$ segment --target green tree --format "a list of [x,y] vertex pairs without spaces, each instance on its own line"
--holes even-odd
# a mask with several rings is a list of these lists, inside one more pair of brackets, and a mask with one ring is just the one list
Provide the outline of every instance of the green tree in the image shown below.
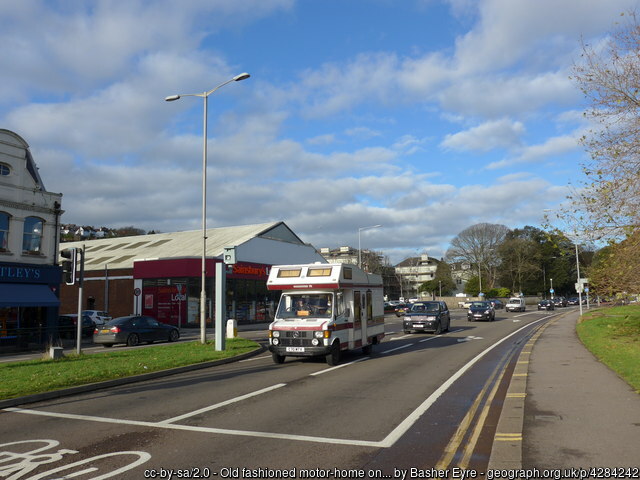
[[433,279],[422,284],[419,289],[420,292],[430,292],[434,295],[439,296],[450,296],[456,289],[456,285],[454,280],[452,279],[450,266],[445,261],[438,261],[437,268]]
[[636,254],[640,249],[640,232],[636,232],[620,242],[611,242],[608,246],[603,248],[596,254],[593,262],[588,271],[591,292],[602,296],[609,297],[623,292],[634,293],[640,293],[640,257]]

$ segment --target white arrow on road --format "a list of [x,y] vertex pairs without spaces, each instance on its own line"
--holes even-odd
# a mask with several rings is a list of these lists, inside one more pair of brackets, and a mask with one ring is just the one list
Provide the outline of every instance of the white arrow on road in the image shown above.
[[467,336],[466,338],[462,339],[458,339],[457,342],[465,342],[477,339],[483,339],[483,337],[471,336]]

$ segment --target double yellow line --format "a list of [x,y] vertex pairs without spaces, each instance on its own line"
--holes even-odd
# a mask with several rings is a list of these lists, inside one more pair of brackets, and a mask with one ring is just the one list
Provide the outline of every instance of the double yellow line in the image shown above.
[[462,458],[457,462],[457,466],[463,469],[468,468],[472,454],[476,446],[494,398],[501,383],[514,352],[511,352],[504,364],[499,363],[493,371],[470,407],[455,433],[445,448],[443,455],[436,465],[435,469],[440,469],[444,470],[449,467],[468,433],[474,419],[484,400],[484,404],[470,434],[465,447],[462,451]]

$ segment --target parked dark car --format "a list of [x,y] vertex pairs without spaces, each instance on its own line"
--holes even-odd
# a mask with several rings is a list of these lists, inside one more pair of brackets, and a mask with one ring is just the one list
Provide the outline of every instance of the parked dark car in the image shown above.
[[540,310],[548,310],[546,311],[554,310],[555,308],[554,302],[550,300],[542,300],[538,302],[537,309]]
[[494,309],[495,310],[504,308],[504,304],[501,300],[497,299],[490,299],[487,301],[491,302],[492,305]]
[[[72,339],[76,338],[77,332],[77,314],[65,314],[58,317],[58,331],[61,338]],[[83,315],[82,320],[81,333],[82,337],[91,337],[95,328],[95,323],[88,315]]]
[[438,335],[449,330],[450,324],[450,312],[445,302],[439,301],[429,301],[425,302],[414,302],[405,313],[403,324],[404,333],[409,333],[414,330],[434,333]]
[[95,329],[93,337],[94,343],[101,344],[105,347],[110,347],[116,344],[126,344],[130,346],[135,346],[142,342],[151,344],[155,341],[164,341],[173,342],[178,340],[180,336],[179,330],[173,326],[159,322],[154,318],[146,316],[127,316],[116,318]]
[[[580,303],[580,301],[578,297],[572,297],[567,300],[567,305],[579,305]],[[583,297],[582,302],[584,304],[586,304],[586,301]]]
[[490,301],[475,301],[470,304],[467,314],[468,321],[482,320],[491,321],[495,321],[495,311],[493,306]]

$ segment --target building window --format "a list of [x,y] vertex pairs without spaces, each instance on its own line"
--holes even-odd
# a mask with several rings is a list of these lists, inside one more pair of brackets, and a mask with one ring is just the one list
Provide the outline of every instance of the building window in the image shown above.
[[43,220],[37,217],[27,217],[24,224],[23,245],[23,253],[34,254],[40,254],[41,249],[43,226]]
[[0,176],[9,176],[11,172],[9,165],[2,163],[0,163]]
[[9,214],[4,212],[0,212],[0,252],[6,252],[8,249],[9,223]]

